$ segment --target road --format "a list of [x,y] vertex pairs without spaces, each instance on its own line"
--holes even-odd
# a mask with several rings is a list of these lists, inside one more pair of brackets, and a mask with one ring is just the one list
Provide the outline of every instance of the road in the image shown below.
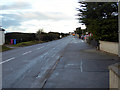
[[2,77],[3,88],[108,88],[109,86],[109,77],[108,66],[117,62],[119,62],[119,58],[115,55],[99,51],[92,47],[88,45],[83,41],[75,37],[69,36],[64,38],[57,40],[45,43],[29,46],[15,49],[8,51],[3,52],[2,56],[3,56],[2,62],[0,62],[0,65],[2,65],[3,79]]
[[8,51],[3,52],[2,55],[2,62],[0,62],[1,65],[2,63],[2,71],[3,79],[2,77],[3,88],[41,88],[43,85],[46,79],[46,76],[49,72],[54,66],[57,61],[61,56],[63,51],[67,44],[71,42],[73,38],[72,36],[69,36],[62,39],[49,42],[35,45],[19,48]]

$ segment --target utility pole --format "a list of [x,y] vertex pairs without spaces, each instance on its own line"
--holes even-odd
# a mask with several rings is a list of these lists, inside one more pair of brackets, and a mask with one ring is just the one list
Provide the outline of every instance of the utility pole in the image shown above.
[[120,58],[120,0],[118,3],[118,32],[119,38],[118,51],[118,55]]

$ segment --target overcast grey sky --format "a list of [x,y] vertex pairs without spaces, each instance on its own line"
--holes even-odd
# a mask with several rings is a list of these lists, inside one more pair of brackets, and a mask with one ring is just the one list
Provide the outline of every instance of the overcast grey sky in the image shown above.
[[3,0],[1,1],[0,2],[0,10],[1,8],[0,16],[2,23],[3,28],[5,28],[7,32],[36,32],[37,30],[42,28],[46,32],[52,31],[57,32],[70,32],[74,30],[75,30],[76,27],[80,27],[85,28],[85,26],[81,25],[76,18],[78,17],[74,16],[77,14],[76,8],[80,5],[78,3],[78,0]]

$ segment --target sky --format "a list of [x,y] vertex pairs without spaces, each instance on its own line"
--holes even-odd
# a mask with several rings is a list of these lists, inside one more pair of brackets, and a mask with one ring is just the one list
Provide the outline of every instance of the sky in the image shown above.
[[1,26],[7,31],[5,32],[21,32],[30,33],[34,33],[40,29],[42,29],[46,32],[51,32],[49,31],[56,32],[62,32],[64,33],[73,32],[77,27],[81,27],[83,30],[85,27],[85,26],[79,23],[79,21],[75,18],[77,18],[76,14],[79,12],[75,10],[77,9],[75,8],[79,7],[78,0],[1,0],[0,3],[0,23],[3,25],[0,25]]

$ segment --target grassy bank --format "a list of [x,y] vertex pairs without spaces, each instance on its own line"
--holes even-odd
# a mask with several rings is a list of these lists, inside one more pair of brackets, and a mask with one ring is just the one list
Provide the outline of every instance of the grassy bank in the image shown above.
[[7,51],[7,50],[11,50],[12,49],[4,45],[0,45],[0,52]]
[[29,41],[27,42],[22,42],[15,45],[0,45],[0,52],[1,52],[13,49],[15,47],[23,47],[32,45],[42,43],[46,42],[44,41]]

